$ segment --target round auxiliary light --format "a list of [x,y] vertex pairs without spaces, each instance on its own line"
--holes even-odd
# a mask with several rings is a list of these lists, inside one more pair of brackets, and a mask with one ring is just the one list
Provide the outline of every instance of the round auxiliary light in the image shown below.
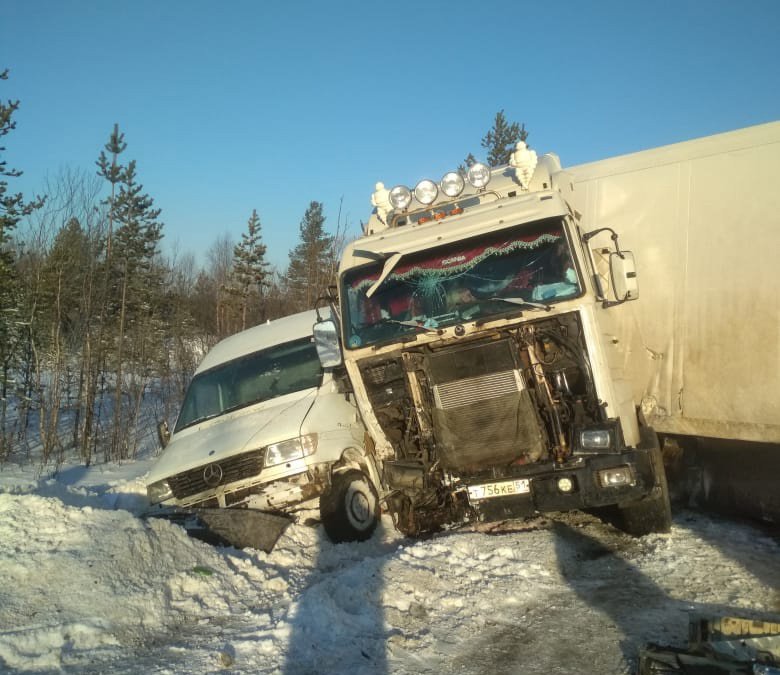
[[412,198],[412,194],[408,187],[399,184],[391,189],[388,197],[391,204],[394,209],[405,210],[411,202]]
[[491,177],[490,168],[484,164],[478,162],[469,167],[467,174],[467,179],[472,186],[479,189],[485,187],[489,182]]
[[441,180],[440,185],[442,192],[448,197],[453,198],[459,195],[463,190],[465,186],[465,182],[463,176],[458,172],[448,172]]
[[557,485],[560,491],[564,493],[570,493],[573,489],[573,483],[571,478],[566,477],[562,477],[558,479]]
[[434,202],[438,194],[438,187],[434,182],[428,179],[424,179],[417,184],[414,190],[414,196],[421,204],[428,205]]

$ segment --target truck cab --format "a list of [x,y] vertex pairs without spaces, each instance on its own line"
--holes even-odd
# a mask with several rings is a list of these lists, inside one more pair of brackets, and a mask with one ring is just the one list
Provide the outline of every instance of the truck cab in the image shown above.
[[[620,250],[617,235],[606,227],[584,227],[571,183],[555,155],[539,157],[519,143],[509,165],[492,169],[477,163],[467,173],[449,172],[437,183],[424,179],[413,190],[401,185],[388,191],[380,182],[371,200],[375,208],[361,238],[347,246],[340,265],[338,326],[343,358],[379,467],[382,496],[400,531],[418,535],[450,523],[501,519],[553,511],[612,508],[625,530],[637,535],[670,529],[671,519],[668,492],[655,433],[639,419],[615,354],[605,339],[611,307],[637,297],[636,273],[630,252]],[[314,331],[324,351],[334,331],[325,323]]]

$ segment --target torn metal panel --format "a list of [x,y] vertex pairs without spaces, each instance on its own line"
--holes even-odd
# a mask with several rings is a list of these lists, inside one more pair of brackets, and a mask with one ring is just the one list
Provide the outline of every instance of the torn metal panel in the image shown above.
[[293,522],[290,517],[249,509],[197,509],[196,514],[210,531],[225,540],[236,548],[253,548],[270,552],[286,529]]
[[236,548],[253,548],[270,553],[285,530],[294,520],[288,516],[251,509],[206,508],[189,510],[175,508],[171,508],[153,512],[146,513],[144,517],[161,517],[182,526],[189,535],[215,545],[230,545]]
[[758,660],[780,666],[780,623],[761,621],[732,617],[724,617],[719,619],[691,621],[689,641],[704,648],[708,648],[722,655],[739,660]]
[[780,623],[733,617],[706,619],[696,617],[691,619],[689,626],[689,644],[687,649],[667,647],[651,644],[640,650],[638,675],[669,675],[681,673],[691,675],[780,675]]

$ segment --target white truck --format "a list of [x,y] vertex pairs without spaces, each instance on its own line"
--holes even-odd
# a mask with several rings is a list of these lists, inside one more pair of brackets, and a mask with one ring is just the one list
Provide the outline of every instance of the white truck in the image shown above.
[[389,190],[378,182],[364,236],[346,247],[339,270],[339,321],[324,320],[313,329],[324,363],[333,368],[342,362],[337,341],[369,436],[380,479],[377,489],[400,531],[414,535],[464,521],[487,520],[574,509],[613,511],[618,523],[635,535],[668,530],[671,524],[669,494],[656,434],[635,408],[623,353],[614,339],[617,308],[638,298],[633,258],[606,222],[585,219],[570,177],[553,154],[540,157],[519,143],[508,166],[492,169],[476,163],[465,176],[453,170],[437,182],[421,180],[413,190],[401,185]]
[[171,436],[165,439],[165,448],[147,477],[147,494],[154,508],[148,515],[167,516],[241,547],[249,545],[270,550],[290,519],[281,517],[319,497],[320,513],[327,535],[336,542],[370,538],[379,518],[378,497],[368,476],[373,466],[365,456],[365,430],[344,380],[330,369],[321,367],[311,332],[317,315],[311,310],[254,327],[223,340],[207,353],[191,380]]

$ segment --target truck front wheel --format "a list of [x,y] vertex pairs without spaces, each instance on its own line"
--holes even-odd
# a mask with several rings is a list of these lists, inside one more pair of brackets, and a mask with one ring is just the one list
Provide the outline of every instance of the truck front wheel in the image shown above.
[[331,486],[320,496],[320,512],[323,525],[329,539],[335,543],[358,541],[365,541],[371,537],[379,522],[380,514],[378,495],[373,485],[366,475],[360,471],[352,469],[332,476]]
[[653,493],[641,501],[619,508],[620,526],[627,533],[637,537],[652,533],[663,533],[671,531],[672,519],[669,491],[660,448],[656,446],[650,450],[651,459],[656,479],[656,483]]

